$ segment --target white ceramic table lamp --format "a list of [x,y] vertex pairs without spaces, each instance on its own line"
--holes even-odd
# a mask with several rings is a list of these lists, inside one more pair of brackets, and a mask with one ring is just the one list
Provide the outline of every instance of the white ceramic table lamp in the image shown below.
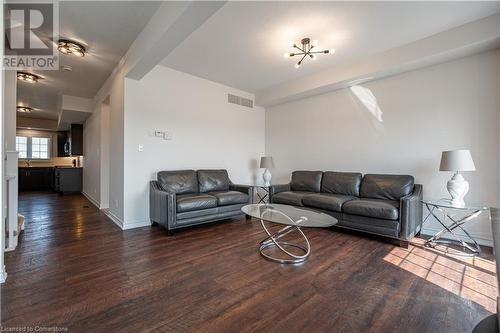
[[454,205],[461,206],[465,205],[464,198],[469,189],[469,184],[460,173],[462,171],[475,171],[476,169],[469,150],[455,150],[453,151],[446,151],[442,152],[440,167],[440,171],[451,171],[455,172],[452,178],[447,183],[447,189],[452,197],[451,203]]
[[268,156],[262,156],[261,159],[260,164],[260,168],[265,168],[265,170],[263,174],[263,179],[265,183],[266,186],[270,186],[272,176],[270,170],[268,169],[273,168],[274,168],[274,163],[272,157]]

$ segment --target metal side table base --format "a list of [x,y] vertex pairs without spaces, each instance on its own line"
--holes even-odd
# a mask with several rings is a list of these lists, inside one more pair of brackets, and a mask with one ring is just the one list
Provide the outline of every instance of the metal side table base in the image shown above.
[[[438,232],[428,240],[426,241],[425,246],[435,248],[440,244],[459,246],[464,251],[454,253],[454,254],[466,256],[475,256],[481,253],[481,248],[474,238],[461,226],[474,219],[487,209],[485,206],[478,209],[468,209],[464,207],[458,207],[448,206],[436,202],[424,201],[423,202],[429,212],[424,222],[431,216],[442,225],[443,229]],[[460,208],[464,211],[468,211],[469,213],[459,219],[452,217],[444,208]],[[460,237],[454,232],[457,228],[462,231],[464,235]],[[449,234],[453,239],[442,239],[442,237]],[[443,217],[438,216],[435,211],[438,211],[442,213]]]
[[[270,233],[265,224],[263,219],[261,219],[261,225],[268,236],[260,242],[260,254],[265,258],[271,261],[284,264],[296,264],[304,262],[309,257],[310,251],[310,244],[307,238],[299,226],[287,226],[272,234]],[[305,246],[278,240],[281,238],[295,231],[298,232],[302,237],[305,242]],[[286,255],[289,259],[278,258],[267,253],[265,251],[270,248],[277,248]],[[292,253],[285,248],[288,247],[292,247],[301,250],[304,254],[300,255]],[[300,220],[295,223],[299,223],[303,220]]]

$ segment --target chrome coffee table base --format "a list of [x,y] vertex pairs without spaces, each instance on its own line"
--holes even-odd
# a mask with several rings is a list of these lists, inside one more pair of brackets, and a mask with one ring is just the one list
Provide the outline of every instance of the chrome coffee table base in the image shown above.
[[[310,244],[307,238],[299,226],[289,225],[272,234],[267,228],[263,219],[260,219],[262,227],[268,236],[260,242],[260,254],[265,258],[271,261],[284,264],[296,264],[304,262],[309,257],[310,251]],[[279,239],[293,232],[298,232],[302,237],[305,244],[301,245],[283,241]],[[276,248],[285,254],[286,258],[278,258],[266,252],[270,248]],[[286,249],[291,247],[300,250],[304,254],[294,254]],[[294,223],[298,224],[304,220],[300,219]]]

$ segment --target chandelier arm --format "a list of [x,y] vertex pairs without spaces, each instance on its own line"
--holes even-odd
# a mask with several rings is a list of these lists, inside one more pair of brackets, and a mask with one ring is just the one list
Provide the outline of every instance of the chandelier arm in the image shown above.
[[296,48],[301,51],[305,53],[306,51],[294,44],[293,47]]
[[324,52],[328,50],[324,50],[322,51],[308,52],[312,54],[324,53],[326,53]]
[[306,53],[301,52],[303,53],[293,53],[292,57],[293,56],[301,56],[305,54]]
[[300,59],[299,63],[301,63],[308,54],[309,53],[305,53],[301,59]]

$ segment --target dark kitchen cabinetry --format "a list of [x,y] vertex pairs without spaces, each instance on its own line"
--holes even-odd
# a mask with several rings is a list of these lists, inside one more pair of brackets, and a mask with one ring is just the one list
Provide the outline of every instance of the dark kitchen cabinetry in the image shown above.
[[69,143],[69,132],[67,131],[59,131],[57,135],[57,156],[59,157],[63,157],[70,156]]
[[63,193],[67,193],[82,192],[82,168],[66,167],[54,167],[54,190]]
[[69,138],[71,155],[74,156],[79,156],[83,155],[83,125],[79,124],[72,124],[71,127],[69,134]]
[[72,124],[69,131],[62,131],[58,132],[58,140],[57,147],[58,157],[75,156],[79,156],[83,155],[83,125],[79,124]]
[[53,172],[53,168],[49,167],[20,167],[19,170],[19,191],[31,191],[50,190],[52,187]]

